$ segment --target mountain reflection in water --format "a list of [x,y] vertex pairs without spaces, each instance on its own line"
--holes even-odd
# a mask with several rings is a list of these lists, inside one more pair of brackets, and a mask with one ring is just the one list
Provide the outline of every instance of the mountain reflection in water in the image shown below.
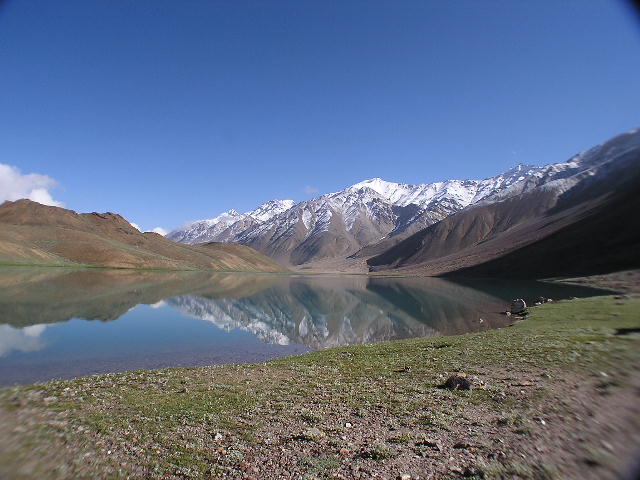
[[166,300],[169,305],[190,316],[209,321],[228,331],[239,328],[251,332],[264,342],[284,344],[295,342],[317,349],[406,338],[457,334],[500,326],[507,319],[498,313],[504,302],[492,296],[439,279],[403,279],[354,277],[338,278],[298,278],[283,279],[262,291],[246,298],[208,298],[193,295],[179,296]]
[[[270,274],[228,274],[201,272],[144,272],[128,270],[4,268],[0,270],[0,385],[129,369],[253,361],[315,349],[416,337],[463,334],[502,326],[510,320],[500,313],[512,297],[536,298],[540,295],[555,298],[594,295],[602,292],[593,289],[537,282],[457,281],[429,278],[276,275]],[[219,327],[211,329],[203,320]]]

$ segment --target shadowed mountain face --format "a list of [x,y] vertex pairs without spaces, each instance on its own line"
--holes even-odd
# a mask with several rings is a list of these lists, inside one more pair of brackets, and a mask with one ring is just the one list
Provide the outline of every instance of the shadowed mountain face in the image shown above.
[[640,132],[634,131],[620,136],[583,154],[581,164],[590,167],[575,174],[565,176],[516,196],[468,209],[453,215],[415,234],[391,248],[367,261],[372,271],[394,270],[439,275],[497,276],[515,278],[541,278],[565,275],[584,275],[640,267],[640,218],[637,214],[640,185]]
[[[545,278],[576,275],[581,276],[618,271],[640,267],[640,219],[638,213],[640,209],[640,175],[636,174],[625,177],[632,185],[620,188],[587,211],[577,211],[571,223],[555,230],[547,236],[501,256],[478,264],[451,272],[450,275],[481,277],[502,276],[525,278]],[[551,215],[552,218],[560,215]]]
[[14,202],[4,202],[0,207],[0,264],[59,265],[86,265],[121,268],[156,268],[180,270],[201,269],[224,271],[284,271],[283,267],[256,251],[244,246],[213,243],[194,246],[177,243],[151,232],[141,233],[121,216],[113,213],[97,213],[83,214],[57,207],[46,206],[27,200],[19,200]]

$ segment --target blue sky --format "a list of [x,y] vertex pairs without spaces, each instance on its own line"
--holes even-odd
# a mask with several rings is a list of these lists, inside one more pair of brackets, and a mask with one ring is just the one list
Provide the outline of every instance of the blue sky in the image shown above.
[[[188,220],[211,217],[231,207],[244,212],[271,198],[306,199],[316,191],[326,194],[372,176],[411,184],[455,178],[485,178],[519,163],[541,164],[561,161],[618,133],[640,125],[640,27],[628,4],[609,0],[481,1],[285,1],[65,0],[0,1],[0,165],[0,196],[29,184],[76,211],[116,211],[147,230],[160,225],[168,230]],[[47,177],[24,178],[33,172]]]

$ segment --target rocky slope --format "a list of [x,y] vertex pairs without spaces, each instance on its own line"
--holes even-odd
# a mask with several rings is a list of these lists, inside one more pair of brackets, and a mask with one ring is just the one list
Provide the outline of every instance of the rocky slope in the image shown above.
[[121,268],[155,268],[180,270],[201,269],[225,271],[232,270],[255,271],[281,271],[285,269],[265,256],[245,246],[216,243],[210,243],[194,246],[173,242],[153,232],[141,233],[122,217],[113,213],[97,213],[79,214],[71,210],[44,205],[28,200],[19,200],[14,202],[7,201],[0,205],[0,264],[86,265]]
[[[534,192],[529,201],[542,203],[531,206],[530,215],[536,216],[552,206],[557,196],[574,185],[579,175],[609,161],[612,154],[618,156],[618,152],[599,145],[564,162],[543,166],[519,165],[499,175],[482,180],[458,180],[416,185],[388,182],[378,178],[363,181],[340,191],[296,204],[291,201],[271,201],[244,215],[231,210],[213,219],[196,222],[169,233],[168,238],[190,244],[211,241],[237,243],[250,246],[285,264],[298,265],[329,259],[343,259],[347,257],[364,259],[381,254],[413,234],[454,214],[474,206],[482,206]],[[635,138],[638,132],[628,134]]]
[[478,276],[543,277],[563,275],[600,273],[640,265],[640,223],[636,213],[639,205],[636,193],[640,187],[640,132],[636,130],[621,135],[572,159],[561,167],[553,166],[551,181],[536,182],[514,195],[491,202],[485,202],[455,214],[417,233],[367,261],[372,270],[387,270],[412,271],[435,275],[454,272],[458,274]]

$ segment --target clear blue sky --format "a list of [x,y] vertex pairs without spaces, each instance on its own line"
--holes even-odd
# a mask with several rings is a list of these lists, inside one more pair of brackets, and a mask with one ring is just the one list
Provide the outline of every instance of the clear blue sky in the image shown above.
[[170,229],[187,220],[210,217],[232,207],[244,212],[271,198],[309,199],[305,186],[326,194],[371,176],[414,184],[453,178],[484,178],[518,163],[542,164],[557,161],[640,124],[640,25],[627,4],[610,0],[467,1],[312,1],[64,0],[10,0],[0,3],[0,163],[52,177],[60,185],[49,192],[75,211],[117,211],[146,229],[158,226]]

